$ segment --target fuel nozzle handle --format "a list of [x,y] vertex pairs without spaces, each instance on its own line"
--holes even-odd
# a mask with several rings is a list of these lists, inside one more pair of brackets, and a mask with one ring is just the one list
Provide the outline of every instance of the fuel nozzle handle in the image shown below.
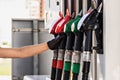
[[83,51],[81,49],[83,41],[83,32],[79,32],[81,31],[75,33],[76,37],[77,36],[75,40],[74,46],[74,50],[77,51]]
[[90,51],[91,52],[92,51],[91,46],[92,48],[92,30],[89,30],[85,32],[86,37],[85,42],[85,51]]
[[74,33],[70,32],[65,34],[67,34],[67,39],[66,46],[66,50],[73,50],[74,40],[75,36]]

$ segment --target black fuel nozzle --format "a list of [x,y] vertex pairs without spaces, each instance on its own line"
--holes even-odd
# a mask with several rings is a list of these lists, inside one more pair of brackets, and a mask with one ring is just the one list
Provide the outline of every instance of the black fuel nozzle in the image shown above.
[[97,17],[97,13],[98,13],[96,9],[94,9],[84,21],[82,27],[83,25],[83,29],[84,31],[92,29],[93,30],[96,23],[98,22]]
[[[86,34],[87,34],[87,31],[90,30],[95,30],[97,42],[97,47],[93,48],[96,49],[97,53],[99,54],[103,54],[103,13],[102,12],[98,12],[97,8],[96,10],[95,8],[85,20],[83,23],[82,27]],[[97,25],[97,26],[96,27],[96,25]]]
[[103,13],[101,12],[98,17],[98,27],[99,28],[95,29],[96,38],[97,42],[97,46],[96,50],[98,54],[103,54]]

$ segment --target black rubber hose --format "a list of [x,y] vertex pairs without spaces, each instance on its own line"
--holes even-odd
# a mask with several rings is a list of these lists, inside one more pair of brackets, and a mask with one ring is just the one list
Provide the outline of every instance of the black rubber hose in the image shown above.
[[56,75],[57,75],[55,80],[61,80],[62,73],[62,69],[57,69],[56,71]]
[[84,61],[83,63],[83,67],[82,72],[83,72],[82,76],[82,80],[88,80],[88,76],[90,69],[90,62],[88,62]]
[[64,73],[63,80],[69,80],[70,76],[70,71],[65,71]]
[[52,67],[51,74],[51,80],[55,80],[56,70],[57,69]]
[[73,76],[72,80],[78,80],[78,74],[74,73]]

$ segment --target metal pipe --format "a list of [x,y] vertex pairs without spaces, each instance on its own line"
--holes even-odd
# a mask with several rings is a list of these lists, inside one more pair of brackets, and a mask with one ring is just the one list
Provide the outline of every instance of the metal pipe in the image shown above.
[[[33,30],[34,28],[33,33],[33,44],[38,44],[38,20],[33,20]],[[34,75],[38,75],[39,73],[39,59],[38,55],[36,55],[33,57],[34,65]]]
[[83,0],[83,15],[86,14],[87,10],[87,2],[88,4],[87,0]]
[[[92,44],[93,48],[93,52],[92,50],[93,56],[93,80],[97,80],[97,54],[96,50],[97,44],[96,39],[95,30],[93,30],[93,33],[92,36],[93,34],[92,38],[93,36],[92,41],[93,46]],[[97,25],[96,24],[96,26],[97,26]]]

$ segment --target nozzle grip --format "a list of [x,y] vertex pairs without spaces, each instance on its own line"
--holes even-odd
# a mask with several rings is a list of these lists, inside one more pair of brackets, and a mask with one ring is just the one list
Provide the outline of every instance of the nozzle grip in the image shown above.
[[66,46],[66,50],[73,50],[74,41],[75,37],[74,33],[70,32],[68,32],[67,35],[67,39]]
[[65,49],[67,37],[66,34],[65,35],[64,39],[62,39],[60,45],[59,44],[59,49]]
[[86,33],[85,46],[85,51],[92,51],[91,47],[92,49],[92,30],[89,30],[84,33]]
[[81,49],[83,42],[83,32],[79,32],[75,33],[75,41],[74,46],[74,50],[81,51],[83,51]]

